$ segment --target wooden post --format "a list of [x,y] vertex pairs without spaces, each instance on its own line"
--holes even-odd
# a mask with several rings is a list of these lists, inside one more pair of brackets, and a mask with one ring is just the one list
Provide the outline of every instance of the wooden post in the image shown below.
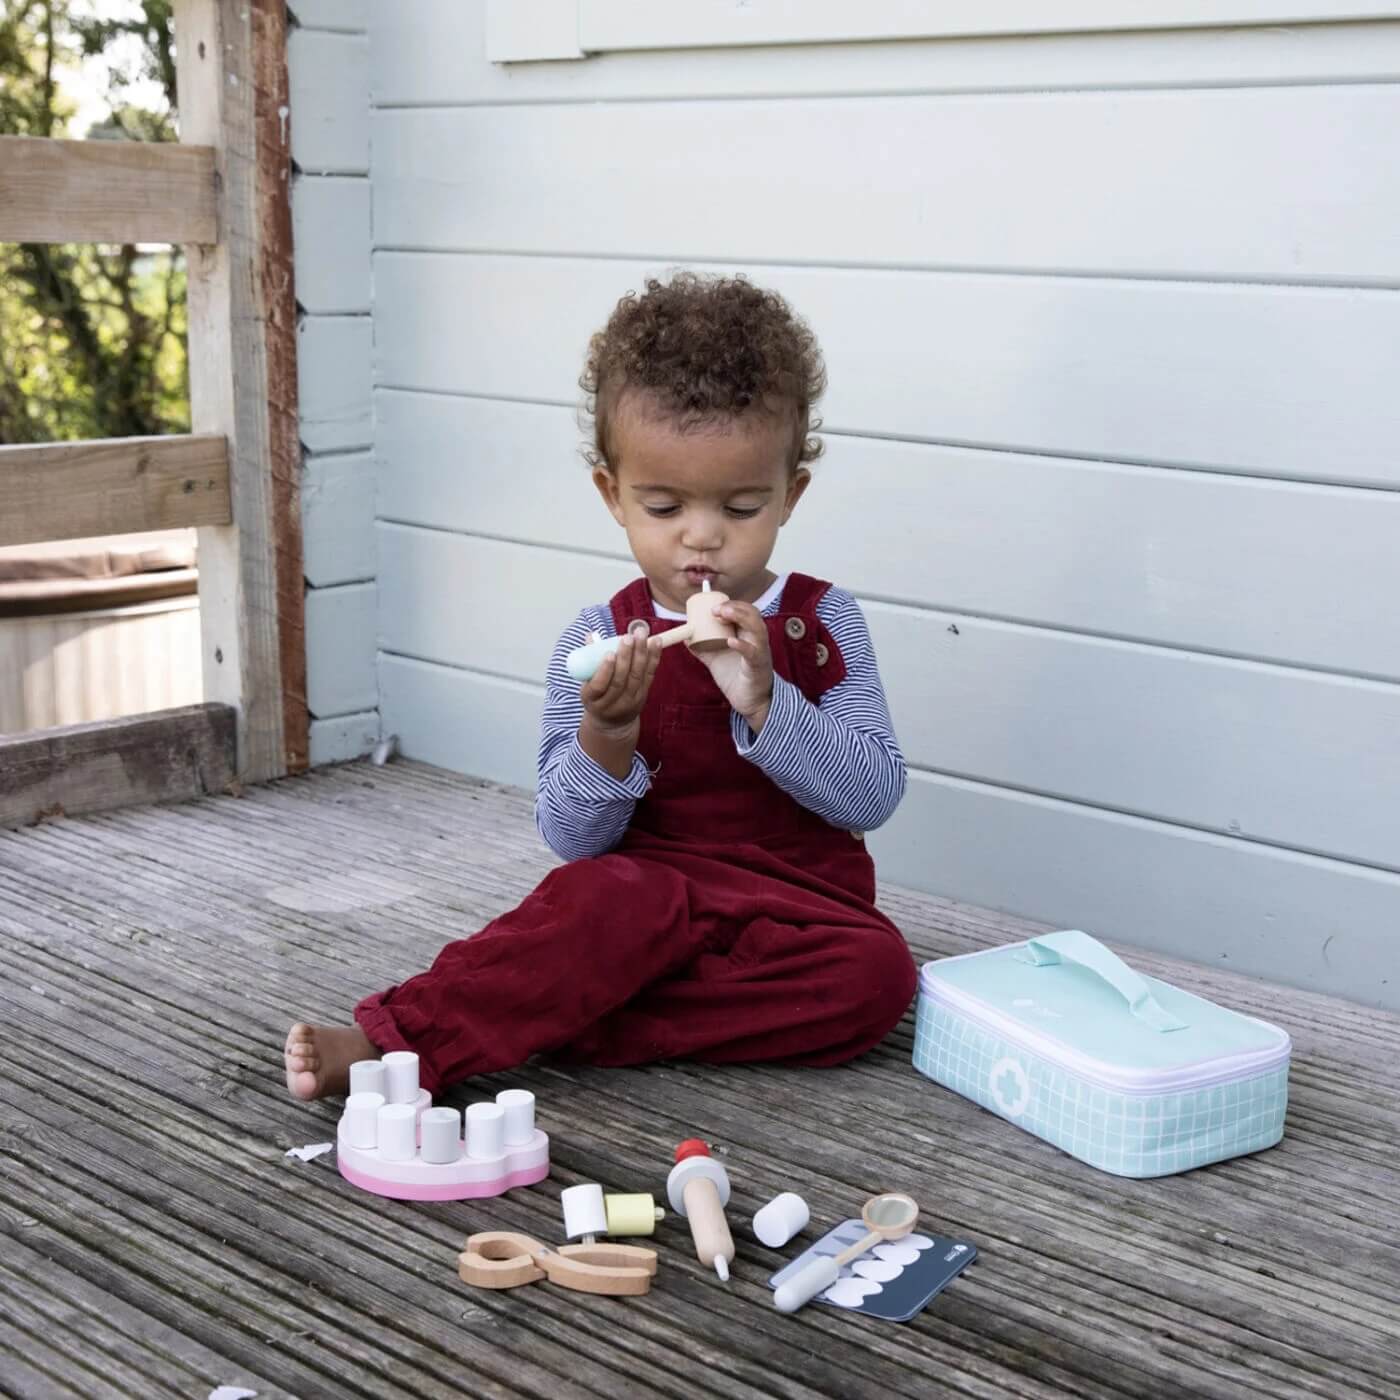
[[199,564],[206,700],[230,704],[238,710],[238,770],[245,782],[269,779],[307,767],[309,722],[305,698],[305,652],[299,492],[295,304],[292,276],[285,4],[278,0],[175,0],[181,141],[213,147],[218,188],[219,242],[188,245],[190,386],[193,432],[223,434],[228,442],[233,525],[199,530]]

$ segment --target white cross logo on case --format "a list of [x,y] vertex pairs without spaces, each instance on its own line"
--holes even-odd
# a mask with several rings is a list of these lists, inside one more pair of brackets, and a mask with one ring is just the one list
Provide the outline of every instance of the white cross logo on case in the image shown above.
[[1014,1058],[1004,1057],[993,1065],[988,1079],[991,1096],[997,1107],[1008,1116],[1014,1117],[1024,1113],[1029,1105],[1031,1094],[1029,1079],[1023,1066]]

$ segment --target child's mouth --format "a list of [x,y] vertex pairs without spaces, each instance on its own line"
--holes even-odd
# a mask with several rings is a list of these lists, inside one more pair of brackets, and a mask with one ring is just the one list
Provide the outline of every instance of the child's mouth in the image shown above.
[[701,587],[706,579],[712,582],[718,575],[712,568],[691,566],[686,568],[684,572],[688,580],[697,587]]

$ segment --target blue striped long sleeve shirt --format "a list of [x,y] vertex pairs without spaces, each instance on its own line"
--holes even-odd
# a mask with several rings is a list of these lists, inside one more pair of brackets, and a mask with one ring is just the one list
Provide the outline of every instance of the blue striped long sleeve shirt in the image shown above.
[[[731,713],[731,732],[738,754],[753,763],[790,796],[834,826],[864,831],[879,827],[893,812],[906,791],[906,768],[893,729],[866,621],[853,595],[833,586],[817,604],[817,612],[842,654],[847,676],[813,703],[794,685],[775,673],[772,703],[762,730],[756,736],[738,713]],[[601,854],[617,845],[629,824],[636,802],[648,793],[651,777],[643,758],[635,753],[627,778],[616,779],[583,751],[576,735],[584,713],[577,683],[566,672],[565,657],[595,632],[606,638],[617,634],[608,605],[585,607],[557,642],[547,674],[535,811],[540,834],[560,857],[571,860]],[[770,588],[756,604],[765,617],[777,612],[786,576]],[[657,608],[661,617],[679,616]]]

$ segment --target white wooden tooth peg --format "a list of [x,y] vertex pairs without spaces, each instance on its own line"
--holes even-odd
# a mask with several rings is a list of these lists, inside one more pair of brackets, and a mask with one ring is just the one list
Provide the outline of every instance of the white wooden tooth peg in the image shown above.
[[462,1118],[458,1110],[449,1106],[429,1107],[420,1118],[421,1142],[420,1150],[423,1161],[436,1164],[449,1164],[457,1161],[462,1155]]
[[474,1158],[495,1158],[501,1156],[505,1150],[504,1135],[505,1111],[496,1102],[471,1104],[466,1110],[466,1148],[468,1155]]
[[350,1095],[366,1092],[382,1095],[388,1101],[386,1081],[386,1069],[382,1060],[368,1059],[353,1063],[350,1068]]
[[419,1096],[419,1059],[416,1053],[408,1051],[394,1051],[386,1054],[381,1061],[385,1068],[387,1088],[384,1095],[389,1104],[414,1104]]
[[791,1192],[783,1192],[758,1211],[753,1218],[753,1230],[759,1241],[769,1248],[779,1248],[786,1244],[809,1224],[810,1214],[807,1204],[801,1197]]
[[377,1123],[377,1114],[385,1102],[383,1095],[376,1092],[362,1091],[348,1095],[345,1103],[344,1120],[344,1131],[347,1141],[355,1148],[371,1150],[378,1146]]
[[379,1154],[389,1162],[409,1162],[415,1157],[417,1149],[416,1136],[417,1114],[412,1103],[390,1103],[382,1106],[377,1110],[376,1121]]
[[504,1115],[504,1139],[507,1147],[528,1143],[533,1136],[535,1124],[535,1095],[529,1091],[518,1089],[509,1089],[496,1094],[496,1104],[502,1108]]

